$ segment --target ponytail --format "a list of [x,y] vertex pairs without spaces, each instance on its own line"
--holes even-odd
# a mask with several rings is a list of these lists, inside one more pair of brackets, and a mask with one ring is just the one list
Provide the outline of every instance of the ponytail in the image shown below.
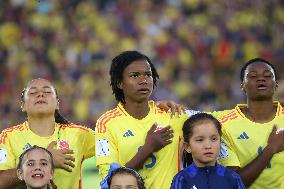
[[70,122],[61,115],[58,109],[56,109],[54,114],[55,120],[56,123],[63,124],[70,124]]

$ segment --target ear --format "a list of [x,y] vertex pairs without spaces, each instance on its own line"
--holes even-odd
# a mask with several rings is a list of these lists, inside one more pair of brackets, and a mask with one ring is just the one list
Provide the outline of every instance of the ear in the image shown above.
[[277,90],[279,86],[279,84],[276,80],[275,90]]
[[183,144],[185,150],[189,153],[191,153],[191,149],[189,143],[185,142]]
[[60,102],[58,98],[57,100],[57,104],[56,109],[59,110],[59,104]]
[[245,93],[244,85],[245,84],[241,83],[240,87],[242,91],[244,91]]
[[20,107],[22,112],[23,112],[27,111],[25,109],[25,103],[23,102],[21,102],[21,106]]
[[17,169],[17,176],[22,182],[23,178],[23,173],[21,169]]
[[117,84],[117,87],[122,90],[122,82],[121,82]]

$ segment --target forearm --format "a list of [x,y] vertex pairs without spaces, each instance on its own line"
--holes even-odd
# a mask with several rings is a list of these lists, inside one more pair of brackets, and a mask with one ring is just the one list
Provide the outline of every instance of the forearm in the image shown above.
[[249,187],[258,177],[266,167],[269,162],[273,156],[274,152],[273,151],[270,147],[267,146],[260,155],[259,155],[251,162],[246,166],[237,170],[236,170],[240,175],[246,187]]
[[136,170],[137,171],[143,167],[143,165],[151,154],[152,152],[149,147],[148,147],[144,145],[129,162],[126,163],[125,166]]
[[16,172],[16,169],[10,169],[8,170],[1,170],[0,173],[0,189],[10,189],[15,187],[21,183],[22,181],[18,179]]

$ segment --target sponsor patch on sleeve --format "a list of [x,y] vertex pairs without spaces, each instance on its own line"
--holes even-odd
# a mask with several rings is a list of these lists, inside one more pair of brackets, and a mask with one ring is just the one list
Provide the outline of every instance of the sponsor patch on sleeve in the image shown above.
[[106,139],[100,139],[96,141],[96,156],[99,157],[109,156],[110,154],[109,141]]
[[0,164],[5,163],[6,163],[7,159],[7,150],[4,148],[0,148]]
[[219,160],[223,160],[227,159],[229,155],[228,151],[228,147],[222,140],[221,142],[221,146],[220,153],[218,159]]

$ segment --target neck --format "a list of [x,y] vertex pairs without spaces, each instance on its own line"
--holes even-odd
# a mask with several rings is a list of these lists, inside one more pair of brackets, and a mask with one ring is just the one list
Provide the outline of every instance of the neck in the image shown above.
[[34,188],[36,187],[32,187],[28,185],[27,184],[27,189],[49,189],[48,185],[42,187],[38,187]]
[[265,123],[270,121],[274,119],[275,115],[276,115],[277,107],[275,107],[272,100],[262,101],[254,101],[250,100],[252,101],[248,101],[248,106],[242,110],[246,117],[251,120],[258,123]]
[[148,103],[148,101],[146,101],[142,103],[133,102],[135,103],[126,103],[124,104],[124,108],[127,112],[128,114],[137,119],[144,119],[142,118],[146,117],[150,110]]
[[55,127],[55,119],[53,115],[49,117],[37,117],[29,116],[28,118],[28,122],[30,130],[34,132],[36,134],[40,136],[45,137],[53,135]]

